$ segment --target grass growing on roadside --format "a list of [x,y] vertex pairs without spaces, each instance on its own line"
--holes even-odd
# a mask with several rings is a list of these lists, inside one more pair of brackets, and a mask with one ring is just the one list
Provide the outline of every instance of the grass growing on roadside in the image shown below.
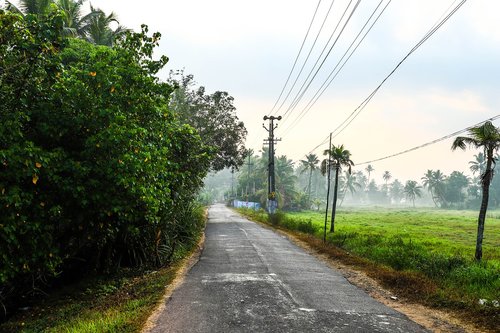
[[[485,327],[495,328],[500,324],[500,307],[495,306],[495,301],[500,301],[500,220],[495,212],[490,212],[487,219],[483,249],[483,261],[478,263],[473,260],[476,238],[477,212],[425,209],[357,209],[338,211],[334,233],[327,232],[327,244],[322,243],[324,227],[324,213],[312,212],[288,213],[278,212],[272,221],[275,226],[300,233],[299,238],[308,242],[318,250],[341,260],[346,263],[363,269],[387,287],[394,289],[410,299],[417,300],[430,305],[467,312],[469,318]],[[267,213],[260,211],[242,210],[244,214],[257,221],[268,223]],[[484,305],[478,305],[479,299],[486,300]]]
[[0,331],[5,332],[138,332],[156,305],[166,286],[174,279],[177,266],[151,272],[145,272],[124,270],[115,275],[96,279],[88,279],[74,286],[67,287],[51,296],[43,303],[37,305],[25,313],[20,313],[4,324],[0,325]]
[[[190,255],[195,248],[199,238],[193,239],[177,249],[174,255],[174,263],[169,267],[151,271],[124,269],[113,275],[87,278],[74,285],[65,287],[51,295],[46,299],[38,303],[24,313],[19,313],[6,322],[0,325],[0,332],[66,332],[77,333],[126,332],[140,332],[144,324],[163,296],[166,286],[170,285],[182,265],[182,259]],[[201,211],[198,218],[205,219]]]

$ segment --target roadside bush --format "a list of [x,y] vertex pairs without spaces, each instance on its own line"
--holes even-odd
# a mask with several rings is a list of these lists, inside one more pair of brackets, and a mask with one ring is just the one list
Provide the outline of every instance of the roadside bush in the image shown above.
[[152,61],[153,50],[158,44],[160,34],[147,35],[147,27],[140,33],[131,33],[113,48],[92,45],[80,40],[62,40],[62,19],[56,12],[45,18],[28,15],[24,17],[0,10],[0,81],[2,85],[0,105],[0,204],[2,211],[0,218],[0,302],[8,303],[29,291],[36,291],[41,282],[59,274],[115,270],[118,266],[162,265],[169,262],[178,247],[192,239],[201,226],[192,224],[189,215],[198,212],[192,204],[210,165],[213,150],[206,146],[193,128],[179,122],[175,114],[166,107],[173,88],[157,79],[155,75],[167,62],[166,56]]

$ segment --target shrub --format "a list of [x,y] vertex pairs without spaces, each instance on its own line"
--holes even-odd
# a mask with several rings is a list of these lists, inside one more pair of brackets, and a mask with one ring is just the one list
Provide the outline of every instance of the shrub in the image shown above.
[[177,248],[192,238],[199,228],[190,216],[196,211],[192,204],[209,168],[213,150],[206,146],[193,128],[178,121],[176,115],[166,107],[173,87],[159,81],[155,75],[167,62],[166,56],[152,61],[152,51],[158,44],[159,34],[147,35],[147,27],[140,33],[131,33],[113,48],[92,45],[80,40],[62,40],[61,17],[56,13],[44,18],[27,15],[26,18],[0,10],[0,77],[2,84],[0,104],[0,204],[2,211],[0,218],[0,302],[8,296],[11,300],[50,277],[66,272],[109,271],[123,265],[161,265],[168,262]]

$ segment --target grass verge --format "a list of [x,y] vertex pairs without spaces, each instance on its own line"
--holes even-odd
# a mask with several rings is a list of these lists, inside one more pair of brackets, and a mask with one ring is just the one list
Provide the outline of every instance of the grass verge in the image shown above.
[[[488,258],[481,263],[476,263],[465,255],[469,250],[469,243],[474,234],[464,237],[474,225],[473,221],[467,225],[461,225],[456,216],[465,213],[430,211],[373,211],[341,212],[335,233],[327,233],[327,242],[323,243],[323,231],[324,215],[309,212],[286,214],[280,212],[270,221],[264,211],[238,210],[253,220],[265,223],[286,231],[310,246],[316,251],[341,262],[357,270],[361,270],[397,295],[402,295],[409,301],[452,312],[465,321],[485,330],[497,332],[500,325],[500,307],[494,303],[500,299],[500,270],[498,250],[495,245],[498,240],[491,236],[486,244]],[[500,223],[493,222],[489,224],[493,231],[500,227]],[[479,300],[486,300],[483,304],[479,304]]]
[[184,258],[189,257],[197,248],[199,237],[176,251],[174,257],[174,262],[168,267],[152,271],[123,269],[113,275],[87,278],[74,285],[64,287],[25,311],[21,311],[4,323],[0,324],[0,332],[58,332],[85,333],[118,332],[140,332],[149,317],[163,297],[166,287],[172,283],[177,273],[185,263]]

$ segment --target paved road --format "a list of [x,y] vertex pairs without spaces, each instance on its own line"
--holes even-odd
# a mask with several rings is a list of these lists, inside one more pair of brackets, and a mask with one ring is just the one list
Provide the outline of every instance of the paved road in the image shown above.
[[339,273],[299,248],[283,237],[243,218],[222,205],[213,205],[209,211],[209,220],[206,231],[206,243],[200,260],[187,275],[185,281],[172,295],[152,332],[356,332],[424,332],[426,331],[403,315],[377,302],[360,289],[352,285]]

